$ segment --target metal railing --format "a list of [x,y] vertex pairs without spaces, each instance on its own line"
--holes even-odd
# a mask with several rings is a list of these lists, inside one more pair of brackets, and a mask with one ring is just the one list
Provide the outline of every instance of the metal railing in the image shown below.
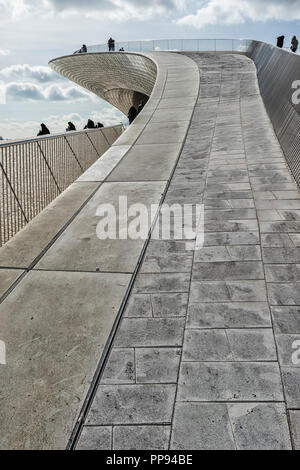
[[[248,49],[252,41],[245,39],[170,39],[166,40],[151,40],[137,41],[115,42],[115,51],[118,51],[123,48],[127,52],[141,52],[164,51],[209,51],[220,52],[224,51],[233,52],[247,52]],[[100,44],[98,45],[93,45],[88,47],[88,53],[99,52],[108,52],[108,44]]]
[[101,157],[123,132],[123,125],[121,125],[99,129],[48,136],[20,141],[6,142],[0,142],[0,247],[4,244],[37,215],[94,163],[97,159]]

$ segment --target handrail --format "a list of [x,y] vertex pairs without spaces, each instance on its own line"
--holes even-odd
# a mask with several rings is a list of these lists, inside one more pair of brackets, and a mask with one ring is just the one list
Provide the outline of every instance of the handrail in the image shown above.
[[124,126],[120,125],[81,131],[68,132],[63,134],[51,135],[16,141],[1,141],[0,148],[0,247],[4,244],[18,232],[89,168],[93,163],[101,157],[123,132]]
[[102,128],[87,129],[62,133],[53,133],[48,135],[32,137],[33,138],[27,138],[20,140],[7,140],[5,139],[0,141],[0,147],[2,147],[6,145],[17,145],[30,142],[38,141],[44,139],[51,139],[64,136],[80,134],[84,133],[88,130],[90,132],[95,132],[100,130],[109,129],[115,128],[119,126],[124,126],[123,123],[117,124],[119,125],[106,126]]
[[[131,41],[119,41],[115,42],[115,51],[118,51],[123,48],[127,52],[137,52],[166,51],[229,51],[246,52],[248,49],[252,40],[248,39],[230,38],[211,38],[205,39],[167,39],[153,40]],[[108,50],[108,44],[98,44],[94,45],[88,46],[87,51],[88,53],[95,52],[104,52]],[[221,43],[220,47],[217,46]]]

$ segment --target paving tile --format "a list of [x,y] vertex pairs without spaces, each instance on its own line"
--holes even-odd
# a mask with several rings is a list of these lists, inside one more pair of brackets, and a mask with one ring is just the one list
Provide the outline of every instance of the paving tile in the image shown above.
[[222,232],[216,233],[205,233],[204,246],[228,246],[226,245],[235,246],[235,245],[240,246],[244,245],[246,246],[255,245],[259,245],[259,236],[258,232],[228,232],[220,233]]
[[269,282],[300,282],[300,264],[275,264],[269,265],[265,264],[266,280]]
[[235,450],[235,443],[232,433],[226,404],[181,403],[176,403],[172,436],[171,445],[171,450]]
[[226,330],[231,352],[234,360],[239,361],[277,361],[276,347],[274,339],[273,330],[271,329],[249,329],[251,330],[244,329]]
[[236,444],[238,450],[291,450],[292,447],[285,408],[283,404],[249,404],[229,404],[228,409],[231,423]]
[[280,334],[300,334],[300,307],[295,307],[289,306],[291,307],[272,307],[271,310],[272,314],[275,333]]
[[138,385],[100,386],[96,395],[88,416],[87,425],[147,424],[164,424],[171,423],[173,407],[176,389],[176,385],[162,385]]
[[290,264],[296,263],[300,263],[300,248],[293,248],[286,247],[282,248],[278,248],[275,250],[271,248],[263,248],[263,258],[265,263],[277,264],[281,263],[285,264],[292,263]]
[[170,273],[166,274],[142,274],[138,275],[136,283],[134,289],[134,293],[153,293],[155,294],[159,292],[172,293],[184,293],[189,291],[190,274],[186,273]]
[[190,273],[192,265],[193,260],[191,254],[175,254],[173,253],[166,256],[152,256],[146,255],[145,259],[141,268],[140,272],[144,274],[147,273]]
[[127,307],[126,308],[124,316],[127,317],[131,317],[135,318],[142,317],[152,317],[152,311],[151,298],[150,294],[136,294],[130,296]]
[[222,401],[267,401],[283,401],[282,387],[279,369],[277,363],[230,363],[224,362],[212,363],[198,363],[183,363],[181,369],[178,394],[178,401],[212,401],[217,402]]
[[185,319],[183,318],[151,318],[124,318],[115,341],[115,347],[119,348],[130,347],[140,347],[177,346],[181,346],[182,342]]
[[111,353],[107,363],[101,380],[103,384],[109,385],[118,384],[128,384],[135,383],[135,366],[134,349],[126,348],[120,349],[114,348]]
[[25,271],[13,269],[1,269],[0,267],[0,297],[5,294],[5,293],[17,280],[24,272]]
[[284,233],[271,233],[267,234],[262,234],[261,241],[262,247],[271,247],[275,248],[288,247],[293,247],[295,246],[291,237],[290,234]]
[[177,383],[181,353],[181,349],[175,348],[157,348],[153,349],[149,348],[138,348],[136,351],[136,365],[137,383]]
[[296,367],[282,367],[282,375],[285,394],[285,398],[287,405],[288,409],[300,409],[300,366]]
[[168,451],[171,428],[170,426],[140,426],[137,425],[133,426],[115,426],[113,433],[113,450],[123,450],[127,451],[132,450],[149,450],[153,451],[162,450]]
[[185,317],[187,312],[188,298],[188,294],[151,294],[153,313],[153,317]]
[[223,361],[232,360],[232,356],[225,330],[187,330],[185,337],[183,351],[183,362],[208,361]]
[[[229,221],[209,221],[205,220],[205,233],[210,232],[249,232],[258,231],[258,224],[257,220],[239,220],[233,221],[235,220]],[[299,232],[300,230],[300,223],[299,225],[299,230],[293,230]],[[271,230],[267,230],[268,232]]]
[[296,411],[290,411],[289,413],[291,426],[291,430],[292,438],[295,450],[300,450],[300,411],[298,410]]
[[102,450],[106,451],[111,450],[112,446],[112,427],[107,426],[99,427],[94,427],[96,426],[91,427],[85,426],[83,429],[81,436],[77,445],[76,450],[80,451],[95,450]]
[[258,262],[230,262],[208,263],[200,263],[196,262],[193,266],[193,280],[213,281],[222,280],[251,280],[264,279],[264,274],[263,267],[262,263]]
[[300,368],[300,334],[280,334],[276,336],[276,341],[278,350],[279,360],[282,366],[293,367]]
[[267,301],[265,285],[264,281],[237,281],[217,282],[205,282],[193,281],[191,284],[191,303],[215,302],[219,303],[220,302],[262,302]]
[[294,306],[300,305],[300,283],[268,283],[268,292],[270,304],[276,306],[276,305],[283,306],[296,305]]
[[252,302],[248,303],[219,303],[189,304],[187,328],[238,328],[271,327],[271,321],[269,308],[267,303],[261,303]]
[[195,261],[200,262],[210,262],[251,261],[260,261],[261,257],[260,246],[218,246],[216,247],[204,247],[200,250],[195,253]]

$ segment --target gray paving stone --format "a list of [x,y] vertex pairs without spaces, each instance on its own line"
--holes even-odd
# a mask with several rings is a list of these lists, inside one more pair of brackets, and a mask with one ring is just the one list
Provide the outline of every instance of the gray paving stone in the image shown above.
[[126,308],[124,316],[127,317],[131,317],[135,318],[142,317],[152,317],[152,313],[151,296],[148,294],[136,294],[130,296],[127,307]]
[[294,447],[295,450],[300,450],[300,412],[299,410],[297,411],[291,411],[289,412],[290,418],[291,427],[291,431]]
[[128,384],[135,383],[135,364],[134,349],[126,348],[128,349],[120,349],[114,348],[111,353],[101,380],[103,384],[107,385],[120,384]]
[[193,266],[193,280],[213,281],[222,280],[251,280],[264,279],[264,275],[263,266],[261,262],[230,262],[208,263],[200,263],[196,262]]
[[286,264],[290,263],[292,264],[296,263],[300,263],[300,248],[292,248],[287,247],[283,248],[278,248],[275,250],[271,248],[263,248],[263,257],[265,263],[280,264],[281,263]]
[[300,264],[275,264],[269,265],[265,264],[266,280],[269,282],[300,282]]
[[271,321],[268,303],[259,303],[251,302],[249,303],[222,303],[200,304],[189,304],[187,328],[236,328],[271,327]]
[[96,395],[88,416],[87,424],[91,425],[144,424],[164,424],[171,423],[173,407],[176,389],[176,385],[158,385],[153,384],[149,385],[140,385],[100,386]]
[[238,450],[292,450],[291,442],[285,408],[283,404],[251,404],[229,404],[228,409],[235,440]]
[[[205,232],[249,232],[258,231],[258,224],[257,220],[239,220],[233,221],[235,220],[229,221],[209,221],[205,220]],[[293,230],[299,232],[300,230],[300,223],[299,225],[299,230]]]
[[184,325],[185,321],[184,318],[124,318],[115,341],[115,347],[119,348],[130,347],[144,347],[173,346],[181,346],[183,337]]
[[173,254],[175,253],[162,256],[152,256],[146,255],[146,256],[141,269],[140,272],[144,274],[147,273],[190,273],[192,265],[193,260],[191,254]]
[[233,450],[236,448],[230,424],[227,407],[225,404],[180,403],[176,403],[174,422],[172,435],[171,446],[171,450]]
[[300,305],[300,283],[268,283],[268,293],[269,297],[270,305],[277,306],[275,305],[284,306],[290,306],[296,305],[294,306]]
[[300,334],[300,307],[293,307],[272,307],[271,310],[272,314],[275,333],[280,334]]
[[216,282],[205,282],[193,281],[191,284],[191,303],[230,302],[265,302],[267,299],[266,294],[266,290],[264,281],[238,281]]
[[260,227],[261,233],[279,233],[277,232],[286,233],[299,233],[300,231],[300,221],[281,221],[277,222],[261,222]]
[[273,332],[271,328],[269,329],[244,329],[226,330],[228,340],[232,354],[233,360],[240,361],[277,361],[276,347]]
[[285,398],[287,405],[288,409],[300,409],[300,367],[282,367],[282,375],[285,394]]
[[230,363],[222,362],[214,363],[183,363],[181,369],[178,394],[178,401],[213,401],[217,402],[222,401],[255,401],[283,401],[282,387],[279,369],[277,363]]
[[246,245],[244,246],[255,245],[259,245],[259,236],[258,232],[227,232],[223,233],[219,232],[220,233],[205,233],[204,246],[228,246],[226,245],[235,246],[235,245],[239,246]]
[[[300,368],[300,352],[298,353],[296,352],[300,350],[300,334],[280,334],[276,336],[276,341],[278,350],[279,360],[282,366],[293,367]],[[299,364],[294,364],[294,356],[293,358],[294,352],[297,357]]]
[[149,450],[153,451],[160,450],[168,450],[171,428],[170,426],[137,426],[115,426],[113,434],[113,450]]
[[202,362],[211,361],[223,361],[232,360],[232,356],[225,330],[215,330],[212,329],[208,330],[187,330],[185,336],[183,351],[183,361],[187,362],[204,361]]
[[271,247],[275,248],[282,247],[294,247],[294,244],[289,234],[285,233],[272,233],[268,234],[262,234],[261,240],[262,246],[263,247]]
[[188,298],[188,294],[151,294],[153,313],[154,317],[185,317],[187,312]]
[[177,383],[181,353],[181,349],[175,348],[157,348],[153,349],[149,348],[138,348],[136,351],[136,367],[137,383]]
[[92,427],[84,426],[81,436],[76,448],[78,451],[95,450],[111,450],[112,446],[112,427],[107,426],[103,427]]
[[204,247],[200,250],[195,253],[195,261],[200,262],[227,262],[234,261],[261,261],[261,252],[259,246],[218,246],[216,247]]
[[205,217],[207,221],[214,220],[222,221],[231,220],[247,220],[256,219],[256,211],[253,209],[233,209],[231,210],[222,210],[224,211],[216,210],[206,210],[205,213]]
[[172,293],[187,293],[189,289],[190,274],[186,273],[171,273],[165,274],[142,274],[138,275],[136,283],[134,289],[134,293],[153,293],[155,294],[159,292]]

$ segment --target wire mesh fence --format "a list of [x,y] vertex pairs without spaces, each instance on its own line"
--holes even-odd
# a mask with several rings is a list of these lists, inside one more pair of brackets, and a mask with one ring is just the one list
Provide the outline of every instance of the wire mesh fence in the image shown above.
[[101,157],[121,134],[123,130],[123,124],[116,126],[98,129],[44,137],[22,141],[6,142],[0,144],[0,247],[4,244],[45,208],[97,160]]

